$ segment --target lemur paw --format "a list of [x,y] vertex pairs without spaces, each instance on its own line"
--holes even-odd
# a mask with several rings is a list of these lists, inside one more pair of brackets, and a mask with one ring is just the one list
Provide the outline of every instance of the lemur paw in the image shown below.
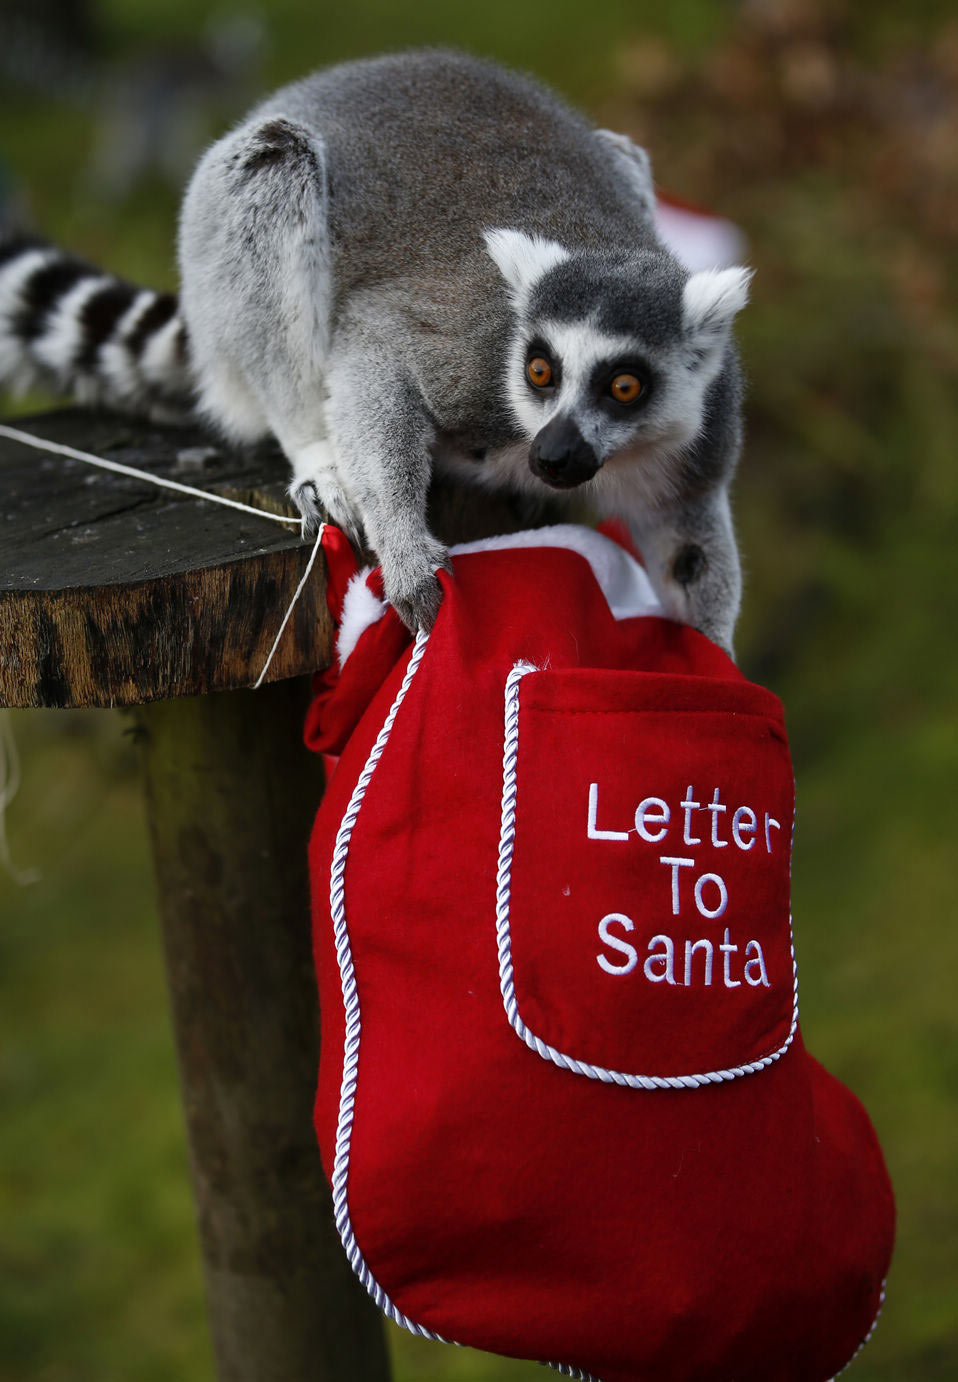
[[680,619],[696,628],[734,658],[733,636],[737,602],[733,593],[720,581],[705,579],[710,575],[708,554],[697,543],[691,542],[680,547],[671,563],[674,611]]
[[361,547],[363,542],[362,526],[345,494],[325,476],[321,490],[317,480],[309,478],[295,481],[290,485],[288,493],[303,519],[305,536],[315,536],[323,522],[330,521],[343,530],[354,546]]
[[413,633],[431,631],[439,610],[442,598],[442,591],[436,576],[438,570],[452,571],[447,550],[432,538],[417,553],[406,553],[398,567],[383,561],[383,577],[386,597],[396,610],[406,627]]
[[288,491],[289,497],[295,505],[303,522],[303,528],[305,536],[315,536],[322,523],[326,521],[326,514],[320,502],[318,491],[314,483],[308,479],[290,484]]

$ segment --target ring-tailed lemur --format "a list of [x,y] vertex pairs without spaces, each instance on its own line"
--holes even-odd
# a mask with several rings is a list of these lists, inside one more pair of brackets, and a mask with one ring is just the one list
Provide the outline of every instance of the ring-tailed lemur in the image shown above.
[[478,484],[540,494],[579,489],[600,514],[619,514],[629,523],[666,611],[730,647],[741,592],[727,490],[740,447],[740,378],[730,324],[746,300],[749,272],[740,268],[689,274],[659,241],[653,225],[654,199],[648,157],[625,137],[594,128],[535,82],[465,55],[427,50],[343,64],[282,89],[206,152],[188,186],[180,226],[181,297],[137,290],[43,244],[17,242],[0,249],[0,381],[39,376],[88,400],[164,416],[177,409],[198,414],[239,442],[274,434],[293,467],[291,494],[312,525],[323,508],[352,535],[363,533],[381,561],[386,592],[410,628],[431,626],[441,597],[434,573],[448,558],[426,523],[426,492],[434,466]]

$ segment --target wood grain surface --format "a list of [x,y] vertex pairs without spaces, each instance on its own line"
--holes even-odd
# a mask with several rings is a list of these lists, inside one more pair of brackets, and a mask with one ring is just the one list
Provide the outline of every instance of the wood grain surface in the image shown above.
[[[0,438],[0,703],[9,706],[97,706],[126,705],[251,685],[258,675],[310,554],[297,529],[38,451]],[[149,427],[70,409],[16,422],[20,429],[277,512],[290,512],[285,499],[286,464],[276,450],[240,453],[226,449],[200,432]],[[321,566],[300,599],[269,672],[269,681],[300,674],[327,664],[332,633]]]
[[[130,705],[253,685],[261,670],[311,552],[296,529],[98,469],[0,437],[0,705],[67,707]],[[200,431],[156,427],[113,416],[66,409],[15,422],[22,430],[277,512],[293,513],[286,498],[287,465],[276,447],[236,452]],[[268,682],[308,673],[328,665],[332,642],[322,562],[318,562],[301,596],[268,673]],[[448,542],[526,527],[528,519],[511,500],[467,490],[438,488],[431,497],[431,522]]]

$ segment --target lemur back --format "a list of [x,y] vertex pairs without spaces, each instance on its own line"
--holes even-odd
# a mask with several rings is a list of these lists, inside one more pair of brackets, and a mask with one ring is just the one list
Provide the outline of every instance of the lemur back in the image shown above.
[[0,380],[37,374],[92,401],[168,416],[173,409],[197,413],[236,441],[274,434],[293,466],[292,495],[312,524],[325,512],[378,553],[388,594],[411,627],[431,625],[440,595],[433,573],[447,558],[426,524],[426,492],[437,465],[470,482],[543,495],[578,489],[599,513],[619,512],[631,525],[665,607],[730,646],[741,585],[726,493],[740,445],[738,370],[729,327],[747,292],[745,270],[689,275],[658,241],[653,224],[654,197],[647,157],[624,137],[596,130],[537,83],[464,55],[429,51],[343,64],[280,90],[204,154],[186,192],[180,230],[181,301],[125,286],[46,246],[8,246],[0,264]]
[[472,262],[476,276],[462,286],[487,302],[498,281],[476,227],[502,223],[583,249],[657,243],[650,219],[652,205],[616,175],[617,152],[581,117],[539,84],[486,62],[456,54],[425,52],[350,63],[315,74],[274,94],[250,115],[248,126],[274,116],[295,120],[323,141],[329,178],[336,190],[328,208],[337,286],[347,293],[377,281],[409,275],[428,281]]

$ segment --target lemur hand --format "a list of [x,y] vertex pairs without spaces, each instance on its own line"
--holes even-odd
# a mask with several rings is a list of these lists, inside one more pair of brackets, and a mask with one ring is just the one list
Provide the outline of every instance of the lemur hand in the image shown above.
[[382,566],[385,594],[387,599],[394,607],[405,625],[412,632],[432,630],[442,599],[442,590],[435,574],[440,570],[451,572],[451,563],[446,548],[434,538],[426,538],[419,548],[382,557]]

